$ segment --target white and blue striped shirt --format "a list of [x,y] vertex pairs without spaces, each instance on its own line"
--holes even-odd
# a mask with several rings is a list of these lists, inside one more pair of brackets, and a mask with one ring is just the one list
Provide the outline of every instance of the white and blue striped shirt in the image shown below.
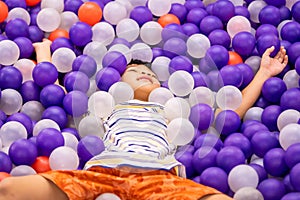
[[130,101],[118,104],[110,116],[104,123],[106,130],[103,140],[106,148],[102,153],[94,157],[89,161],[86,164],[85,168],[87,169],[93,166],[116,167],[125,165],[128,166],[143,168],[164,169],[169,170],[174,167],[178,166],[177,172],[179,176],[184,176],[184,168],[182,164],[175,159],[174,155],[176,148],[174,145],[169,142],[166,133],[167,125],[167,121],[164,115],[164,108],[161,104],[134,100],[130,100]]

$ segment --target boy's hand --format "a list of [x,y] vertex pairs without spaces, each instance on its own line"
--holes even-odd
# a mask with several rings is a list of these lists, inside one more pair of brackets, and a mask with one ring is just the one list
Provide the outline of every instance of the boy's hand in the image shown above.
[[49,48],[52,43],[51,40],[50,40],[46,38],[44,38],[42,42],[39,42],[33,43],[33,47],[34,47],[36,51],[41,48]]
[[288,56],[286,55],[286,51],[283,46],[282,48],[281,46],[280,50],[274,58],[270,57],[270,54],[274,51],[275,47],[273,46],[269,48],[268,48],[263,55],[261,61],[261,66],[259,70],[260,71],[265,75],[268,77],[272,77],[277,75],[278,74],[284,69],[288,62]]

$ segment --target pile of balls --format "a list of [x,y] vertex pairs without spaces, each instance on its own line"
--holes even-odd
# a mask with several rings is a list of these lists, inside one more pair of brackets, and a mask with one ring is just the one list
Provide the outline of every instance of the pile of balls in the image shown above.
[[[152,63],[151,69],[155,72],[162,86],[150,93],[149,100],[165,105],[166,117],[170,122],[167,133],[171,141],[179,147],[175,155],[177,159],[185,165],[187,177],[199,183],[213,187],[237,199],[293,200],[300,197],[300,49],[300,1],[296,0],[114,0],[6,0],[0,2],[0,89],[0,181],[6,177],[26,175],[58,169],[81,169],[88,160],[105,149],[101,138],[104,134],[102,119],[108,117],[115,104],[132,99],[134,92],[128,84],[119,80],[132,58]],[[255,105],[248,110],[242,120],[234,111],[241,103],[242,96],[241,92],[252,80],[259,67],[263,51],[272,46],[276,47],[271,56],[276,55],[282,45],[286,48],[289,59],[288,65],[280,74],[267,80],[263,86],[261,94]],[[51,62],[36,62],[34,43],[42,42],[44,38],[51,40]],[[216,117],[213,111],[218,108],[223,109]]]

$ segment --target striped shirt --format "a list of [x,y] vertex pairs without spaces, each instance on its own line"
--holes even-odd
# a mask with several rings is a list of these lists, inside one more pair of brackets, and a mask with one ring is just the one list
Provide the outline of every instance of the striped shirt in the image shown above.
[[117,105],[108,119],[104,121],[106,132],[103,139],[105,146],[105,150],[100,154],[94,157],[86,163],[85,170],[93,166],[115,167],[122,166],[130,166],[142,168],[164,169],[169,170],[174,167],[176,167],[179,176],[184,176],[184,168],[182,164],[175,159],[174,154],[176,150],[175,146],[169,142],[166,133],[167,125],[167,121],[164,116],[164,107],[160,104],[135,100],[131,100]]

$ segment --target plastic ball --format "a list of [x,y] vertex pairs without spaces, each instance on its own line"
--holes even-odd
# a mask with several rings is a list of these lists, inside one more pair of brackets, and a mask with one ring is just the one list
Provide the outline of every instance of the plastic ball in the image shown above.
[[168,82],[168,85],[171,92],[177,96],[185,96],[189,94],[193,90],[194,86],[194,80],[190,73],[187,72],[183,70],[179,70],[170,75]]
[[21,109],[23,102],[22,97],[18,91],[13,89],[5,89],[2,91],[1,92],[0,109],[7,115],[12,115],[12,114],[17,112]]
[[89,111],[97,116],[104,118],[108,116],[109,116],[112,111],[115,104],[115,102],[112,95],[110,93],[103,91],[98,91],[93,94],[90,97],[88,101],[88,105]]
[[297,123],[300,118],[300,114],[299,111],[292,109],[288,109],[284,111],[280,113],[280,114],[277,119],[277,126],[279,131],[280,131],[287,125],[293,123]]
[[223,110],[224,110],[228,109],[233,110],[237,109],[240,105],[242,101],[242,95],[240,91],[237,87],[229,85],[225,86],[224,86],[219,90],[218,91],[216,95],[216,102],[219,108],[220,108]]
[[279,8],[276,7],[272,5],[268,5],[264,7],[263,7],[259,13],[258,17],[261,24],[273,24],[271,25],[277,26],[281,21]]
[[176,118],[188,118],[190,114],[190,107],[187,101],[179,97],[176,97],[168,99],[165,104],[165,110],[164,108],[165,113],[165,117],[170,121]]
[[0,167],[0,172],[4,172],[9,173],[11,171],[12,167],[13,167],[12,162],[9,156],[5,153],[1,151],[0,154],[0,162],[1,160],[0,164],[1,162]]
[[53,150],[49,157],[49,161],[50,167],[52,170],[75,170],[78,168],[79,164],[79,159],[77,153],[71,148],[66,146],[62,146]]
[[101,153],[104,149],[104,144],[102,140],[99,137],[95,136],[89,135],[84,137],[79,141],[78,146],[78,148],[77,149],[79,158],[85,162],[92,158],[92,157]]
[[36,171],[31,167],[27,165],[20,165],[15,167],[11,170],[10,175],[13,176],[19,176],[34,175],[36,174]]
[[300,111],[300,106],[299,101],[300,101],[297,97],[300,95],[300,91],[299,88],[291,88],[289,89],[283,93],[280,99],[280,105],[283,110],[292,109],[294,109]]
[[44,110],[44,111],[42,115],[42,119],[50,119],[54,121],[59,125],[61,129],[66,127],[66,126],[68,122],[67,115],[63,108],[59,106],[51,106]]
[[94,200],[121,200],[118,196],[112,193],[104,193],[100,195]]
[[291,21],[286,23],[282,26],[280,34],[282,39],[290,42],[291,43],[297,42],[299,41],[298,39],[300,35],[300,25],[299,23],[295,21]]
[[300,77],[296,71],[297,70],[289,70],[288,73],[287,71],[283,77],[283,80],[286,85],[287,89],[294,88],[296,88],[300,86],[299,83]]
[[102,19],[102,10],[100,6],[97,3],[93,2],[85,2],[79,7],[78,12],[78,16],[79,20],[88,24],[92,26],[94,25]]
[[[59,26],[61,22],[60,14],[56,9],[52,8],[44,8],[38,13],[37,18],[37,24],[40,29],[46,32],[50,32],[56,30]],[[50,19],[52,20],[49,20]]]
[[42,1],[41,2],[41,6],[42,10],[44,8],[54,8],[56,10],[60,13],[64,10],[64,1],[62,0],[54,1],[56,0],[44,0]]
[[46,156],[38,156],[34,162],[31,166],[37,173],[41,173],[46,172],[51,170],[49,162],[49,158]]
[[263,181],[259,184],[257,188],[262,194],[265,200],[268,200],[281,199],[281,198],[286,192],[286,190],[282,181],[279,180],[274,178],[270,178]]
[[38,42],[42,41],[42,40],[44,37],[44,33],[39,27],[35,25],[31,25],[30,27],[29,25],[29,37],[32,42]]
[[169,0],[162,2],[158,0],[149,0],[148,3],[148,7],[151,11],[154,16],[161,16],[166,14],[170,11],[171,7],[171,0]]
[[29,6],[35,6],[41,2],[41,0],[26,0],[26,5]]
[[252,33],[244,31],[240,32],[239,32],[234,35],[232,41],[232,46],[235,52],[237,52],[239,55],[247,57],[250,56],[255,48],[256,42],[255,38]]
[[194,34],[200,33],[200,31],[198,27],[199,26],[194,25],[196,24],[190,23],[186,23],[181,25],[183,33],[188,36],[190,36]]
[[217,150],[211,147],[207,146],[203,146],[196,150],[196,151],[193,155],[192,164],[195,170],[200,174],[206,169],[210,167],[214,167],[216,166],[216,162]]
[[235,132],[239,129],[241,122],[239,117],[237,113],[231,110],[223,110],[216,116],[215,121],[215,127],[217,131],[223,135],[227,136],[234,132]]
[[108,93],[112,95],[115,101],[115,104],[117,104],[133,99],[134,93],[134,92],[131,86],[125,82],[116,82],[109,88]]
[[32,60],[24,58],[25,59],[20,59],[16,62],[14,63],[14,67],[15,67],[22,73],[22,77],[23,83],[26,81],[30,80],[34,80],[32,78],[32,73],[34,66],[35,68],[35,64]]
[[136,43],[137,44],[132,45],[130,49],[132,54],[132,59],[135,59],[140,60],[146,62],[151,62],[153,58],[153,54],[151,49],[150,46],[144,43],[140,42]]
[[292,44],[291,44],[287,50],[288,58],[289,56],[289,61],[291,64],[295,64],[295,63],[297,59],[300,55],[299,51],[300,47],[300,42],[296,42]]
[[[248,123],[251,125],[246,125],[248,126],[244,127],[243,131],[243,135],[245,135],[250,141],[251,139],[256,132],[261,131],[269,131],[267,127],[263,124],[257,121],[254,122],[256,123]],[[252,120],[248,121],[251,122],[251,121]]]
[[251,26],[250,22],[246,17],[242,16],[234,16],[228,21],[227,26],[227,31],[230,37],[233,38],[237,33],[242,32],[251,32]]
[[12,143],[9,149],[9,155],[12,161],[15,165],[32,165],[35,160],[38,154],[37,147],[33,143],[26,139],[19,139]]
[[52,55],[52,62],[56,67],[58,71],[59,72],[63,73],[70,72],[72,69],[72,64],[74,60],[76,57],[75,53],[70,49],[68,48],[62,47],[64,48],[60,48],[54,51]]
[[243,121],[246,122],[250,120],[262,121],[261,120],[262,113],[264,109],[260,107],[254,106],[250,108],[246,111],[246,112],[243,118]]
[[116,69],[110,67],[108,68],[104,68],[100,70],[96,73],[96,79],[95,79],[97,86],[100,90],[107,91],[108,91],[111,86],[112,85],[120,80],[121,77],[119,73]]
[[38,149],[39,155],[44,156],[50,156],[51,152],[58,147],[65,145],[64,144],[64,139],[60,131],[54,128],[45,128],[41,130],[37,136],[36,144]]
[[194,128],[193,124],[187,119],[185,118],[176,118],[169,122],[166,132],[168,139],[169,139],[171,143],[176,145],[181,146],[185,145],[191,142],[194,137]]
[[140,27],[147,22],[152,21],[152,14],[149,8],[145,6],[137,6],[133,8],[130,13],[130,18],[134,20],[138,23]]
[[58,38],[63,37],[70,39],[69,38],[69,34],[67,30],[61,29],[57,29],[53,31],[49,34],[48,39],[52,41],[53,41]]
[[[79,21],[78,17],[74,12],[68,11],[67,10],[62,13],[61,14],[61,22],[59,28],[64,30],[69,31],[73,24],[74,24]],[[65,4],[66,7],[67,2],[75,2],[77,1],[67,0]],[[81,2],[82,4],[82,1],[80,0]]]
[[0,4],[0,12],[1,10],[0,14],[1,12],[0,17],[0,21],[1,23],[5,21],[8,16],[8,11],[9,11],[8,7],[6,3],[1,1]]
[[93,33],[91,27],[91,26],[84,22],[76,22],[70,29],[69,31],[69,35],[72,42],[74,44],[80,47],[82,47],[86,45],[91,41]]
[[229,57],[228,50],[224,47],[220,45],[213,45],[207,50],[204,58],[206,58],[209,62],[213,62],[211,64],[213,65],[214,69],[220,69],[224,66],[227,65],[228,61],[229,61]]
[[47,85],[52,84],[56,81],[58,77],[58,73],[57,69],[54,64],[53,64],[49,62],[45,61],[37,64],[33,70],[32,75],[34,80],[36,84],[42,87],[46,86]]
[[262,123],[266,125],[269,129],[271,131],[277,131],[277,121],[278,117],[282,111],[280,106],[276,105],[269,105],[271,106],[267,106],[262,113],[261,119]]
[[78,141],[77,137],[73,134],[69,132],[62,132],[62,134],[64,138],[64,146],[67,146],[71,148],[76,151],[77,151],[77,146],[79,141]]
[[116,1],[111,1],[106,4],[103,10],[103,17],[105,20],[106,21],[113,25],[119,24],[118,23],[118,22],[127,17],[127,11],[125,7],[120,3]]
[[193,177],[195,175],[195,171],[192,165],[193,152],[188,151],[190,150],[185,149],[185,147],[187,148],[190,146],[186,145],[185,145],[180,148],[183,148],[184,150],[177,151],[175,154],[175,158],[185,166],[186,170],[186,177]]
[[285,162],[290,169],[292,169],[296,164],[300,162],[300,158],[298,153],[300,150],[300,145],[299,143],[295,143],[295,144],[290,145],[286,150],[284,157]]
[[116,26],[116,34],[118,37],[126,39],[129,42],[135,41],[139,35],[140,31],[140,29],[138,23],[132,19],[131,19],[126,18],[119,21]]
[[67,114],[71,115],[75,117],[78,117],[82,115],[87,112],[88,106],[88,98],[86,94],[80,91],[76,90],[75,90],[66,94],[63,100],[63,106]]
[[130,63],[131,59],[132,61],[132,56],[130,50],[131,49],[127,46],[123,44],[115,44],[111,46],[108,50],[108,52],[114,51],[119,52],[125,56],[127,63],[127,64]]
[[99,117],[92,114],[92,115],[85,116],[85,117],[81,119],[78,125],[78,131],[79,135],[83,138],[83,137],[92,135],[95,136],[99,137],[103,137],[104,133],[103,123],[99,118]]
[[212,107],[214,107],[213,106],[215,102],[215,97],[213,92],[208,88],[203,86],[200,86],[193,89],[189,96],[189,102],[191,106],[191,107],[197,104],[202,103],[206,104]]
[[194,141],[194,145],[193,143],[195,149],[199,149],[200,147],[209,146],[207,147],[212,147],[218,151],[224,146],[223,142],[221,140],[216,134],[208,132],[209,133],[202,134],[197,137]]
[[279,134],[279,141],[282,148],[286,150],[287,148],[293,144],[298,143],[300,142],[300,124],[295,123],[291,123],[283,127]]
[[214,15],[221,19],[223,23],[225,23],[235,15],[235,8],[234,4],[230,1],[216,1],[214,5],[212,10],[213,14]]
[[298,2],[294,2],[296,3],[292,4],[291,11],[293,19],[295,19],[295,21],[300,22],[300,16],[298,12],[295,11],[298,10],[299,6],[300,8],[300,3]]
[[234,133],[232,134],[231,134],[226,138],[224,142],[224,146],[234,146],[238,148],[243,151],[245,158],[249,158],[252,154],[252,149],[251,144],[248,138],[243,135],[244,134],[238,133]]
[[63,99],[65,96],[65,92],[62,87],[56,84],[51,84],[46,86],[41,90],[40,95],[40,101],[45,108],[52,106],[61,106],[63,101]]
[[11,144],[19,139],[26,139],[28,135],[26,128],[25,129],[24,125],[17,121],[9,121],[2,125],[0,129],[0,136],[2,143],[3,147],[10,146]]
[[223,24],[221,20],[217,17],[212,15],[207,15],[209,16],[205,16],[201,21],[199,26],[200,30],[200,32],[204,34],[204,35],[208,35],[213,31],[219,29],[223,29]]
[[251,166],[244,164],[234,167],[229,173],[228,176],[228,183],[230,188],[233,192],[237,192],[240,189],[244,187],[249,187],[256,188],[258,184],[258,177],[257,173]]
[[262,165],[254,163],[250,163],[249,166],[251,166],[257,173],[259,177],[259,182],[261,182],[269,177],[268,176],[268,175],[266,171]]
[[87,55],[91,57],[96,61],[97,65],[100,65],[101,67],[103,56],[106,54],[107,50],[106,45],[105,47],[103,43],[97,41],[94,41],[90,42],[84,47],[83,52],[84,55]]
[[21,123],[26,129],[29,136],[33,133],[32,132],[33,128],[32,121],[28,115],[24,113],[18,113],[20,112],[12,114],[8,118],[7,116],[6,122],[11,121],[16,121]]
[[258,71],[258,70],[260,66],[261,58],[260,56],[250,56],[250,57],[246,59],[244,63],[251,67],[251,68],[254,74],[255,73]]
[[267,34],[273,34],[277,36],[278,38],[279,34],[278,31],[276,27],[277,26],[275,26],[271,24],[263,24],[261,25],[257,28],[257,29],[255,33],[255,37],[258,38],[262,35]]
[[29,26],[30,22],[30,16],[27,10],[23,8],[19,7],[17,7],[12,9],[11,9],[8,14],[6,21],[11,21],[9,20],[16,19],[16,18],[23,19]]
[[264,198],[260,191],[252,187],[244,187],[235,192],[234,196],[233,197],[234,199],[239,200],[249,200],[253,199],[260,200],[264,200]]
[[74,90],[78,90],[84,92],[82,93],[86,93],[89,89],[90,85],[89,77],[84,73],[80,71],[72,71],[68,73],[67,73],[64,78],[64,85],[67,92],[69,92]]
[[[228,177],[226,172],[225,171],[218,167],[209,167],[202,172],[200,176],[200,180],[201,184],[212,187],[222,192],[223,193],[227,193],[229,189],[228,182],[227,184],[227,179]],[[212,177],[218,177],[218,180],[214,178]]]
[[4,89],[8,89],[8,88],[12,89],[16,89],[16,90],[20,88],[22,84],[23,79],[22,76],[21,72],[19,69],[12,66],[7,66],[5,67],[0,69],[0,85],[2,90]]
[[42,119],[40,120],[34,125],[33,130],[33,136],[38,136],[41,131],[47,128],[56,129],[58,131],[60,131],[60,128],[58,124],[54,121],[50,119]]
[[[242,86],[241,84],[240,89],[242,89],[246,87],[252,80],[254,77],[254,73],[250,66],[248,64],[244,63],[238,63],[240,64],[236,64],[235,67],[239,68],[242,72],[243,78]],[[229,60],[230,62],[230,57]],[[230,56],[230,53],[229,54]]]
[[200,130],[205,130],[209,128],[209,127],[212,123],[214,119],[213,111],[211,107],[208,105],[203,103],[199,103],[191,107],[191,112],[189,118],[190,122],[191,121],[195,128],[199,129]]
[[164,43],[163,48],[165,54],[169,56],[167,57],[172,57],[172,58],[176,56],[177,55],[185,55],[187,50],[187,47],[185,41],[179,38],[174,37],[169,39]]
[[151,66],[151,70],[156,74],[159,81],[167,81],[170,75],[169,70],[169,66],[171,59],[167,57],[163,56],[157,56],[153,61]]
[[19,37],[15,39],[14,40],[14,41],[18,46],[20,50],[20,54],[19,58],[30,58],[30,57],[33,53],[34,50],[31,40],[25,37]]
[[96,24],[92,26],[92,33],[93,31],[92,41],[97,41],[102,43],[105,45],[110,45],[113,40],[115,36],[115,31],[111,24],[101,21],[103,22],[96,23]]
[[32,100],[32,101],[25,102],[21,108],[20,112],[23,113],[27,114],[33,121],[37,121],[41,119],[42,113],[44,109],[43,105],[38,101]]
[[232,168],[240,164],[245,164],[245,160],[246,160],[245,156],[242,150],[235,146],[224,146],[218,153],[217,157],[216,158],[217,166],[221,168],[227,173],[229,173],[230,172]]
[[162,87],[160,87],[155,89],[149,94],[148,101],[152,102],[156,102],[161,104],[164,105],[165,105],[168,100],[174,97],[174,96],[170,90],[166,88]]
[[[193,70],[193,66],[191,61],[188,57],[180,55],[178,56],[174,56],[176,57],[172,58],[169,64],[169,70],[170,74],[177,71],[185,71],[189,73],[191,73]],[[184,74],[186,74],[185,72]]]
[[108,51],[104,56],[102,60],[102,66],[105,67],[111,67],[117,70],[118,70],[119,74],[123,74],[126,69],[127,65],[127,61],[125,56],[121,53],[117,51]]
[[[286,163],[285,162],[285,151],[281,148],[274,148],[270,150],[265,154],[263,162],[264,163],[264,167],[266,170],[270,175],[279,177],[280,176],[286,175],[289,169]],[[274,160],[276,157],[276,162],[274,162]]]
[[240,69],[234,66],[228,65],[226,65],[220,69],[219,75],[219,79],[218,80],[220,85],[225,85],[223,86],[230,85],[237,87],[237,88],[240,87],[243,81],[243,77],[242,73]]
[[299,198],[300,192],[291,192],[286,194],[282,197],[282,199],[280,200],[297,200],[298,196]]
[[263,34],[265,35],[261,35],[257,40],[257,45],[256,45],[259,55],[262,56],[266,49],[272,47],[270,46],[274,46],[275,48],[275,50],[269,55],[272,57],[274,57],[278,52],[280,48],[280,43],[279,39],[276,35],[270,34]]
[[195,71],[190,74],[193,76],[194,82],[194,88],[203,86],[206,87],[208,86],[209,80],[209,79],[205,73],[195,70]]
[[6,24],[5,28],[5,32],[8,38],[12,40],[13,40],[18,37],[28,37],[29,35],[29,28],[27,22],[20,18],[14,18],[16,19],[12,19]]
[[23,102],[27,102],[33,100],[38,101],[40,97],[40,90],[41,90],[39,86],[33,81],[27,81],[23,83],[19,90],[22,97],[23,98]]
[[188,13],[187,8],[182,4],[178,2],[179,3],[177,3],[173,1],[172,0],[171,10],[168,12],[171,14],[173,14],[177,16],[181,23],[183,23],[185,21],[187,13]]
[[250,17],[251,21],[255,22],[253,23],[257,23],[261,22],[259,20],[259,14],[262,9],[267,5],[265,1],[252,1],[250,4],[249,2],[248,9],[250,13]]
[[155,45],[161,42],[162,38],[161,34],[163,29],[162,30],[162,26],[157,22],[153,21],[148,21],[141,26],[140,31],[140,36],[143,42],[150,45]]
[[200,58],[204,57],[207,49],[211,46],[210,44],[210,40],[205,35],[201,34],[192,34],[194,35],[190,36],[186,42],[187,47],[187,51],[189,54],[190,55],[195,58]]
[[20,50],[17,44],[14,42],[10,40],[3,40],[1,41],[0,42],[0,47],[2,50],[0,54],[0,64],[5,65],[11,65],[15,63],[19,58],[20,54]]
[[[232,65],[241,64],[243,63],[243,59],[242,58],[237,52],[233,51],[229,51],[228,54],[229,52],[229,58],[228,65]],[[244,75],[243,76],[244,78]]]

